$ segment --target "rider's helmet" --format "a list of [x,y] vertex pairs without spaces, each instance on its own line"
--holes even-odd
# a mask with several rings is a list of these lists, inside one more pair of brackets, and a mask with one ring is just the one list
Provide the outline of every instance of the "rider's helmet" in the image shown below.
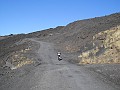
[[62,54],[59,52],[56,54],[59,56]]

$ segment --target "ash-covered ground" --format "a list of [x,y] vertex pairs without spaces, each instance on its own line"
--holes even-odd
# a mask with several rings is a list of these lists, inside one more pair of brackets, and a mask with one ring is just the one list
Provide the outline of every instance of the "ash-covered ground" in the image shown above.
[[[6,36],[0,36],[0,89],[3,90],[29,90],[27,89],[38,90],[51,90],[55,89],[60,90],[80,90],[80,86],[82,90],[119,90],[120,84],[120,28],[120,13],[116,13],[111,15],[83,20],[79,20],[71,23],[66,26],[59,26],[55,28],[51,28],[46,30],[35,32],[27,34],[23,34],[13,35],[13,34]],[[62,54],[63,62],[61,63],[57,61],[57,53],[59,50]],[[58,75],[53,83],[58,86],[57,87],[50,85],[52,77]],[[65,86],[61,83],[65,82]],[[73,76],[73,79],[68,79]],[[85,83],[88,88],[85,88]],[[48,87],[43,84],[44,82]],[[62,81],[64,78],[66,81]],[[67,74],[69,78],[66,77]],[[97,82],[96,80],[101,80]],[[60,82],[56,84],[55,82]],[[93,84],[93,87],[90,86]],[[67,81],[71,83],[66,82]]]

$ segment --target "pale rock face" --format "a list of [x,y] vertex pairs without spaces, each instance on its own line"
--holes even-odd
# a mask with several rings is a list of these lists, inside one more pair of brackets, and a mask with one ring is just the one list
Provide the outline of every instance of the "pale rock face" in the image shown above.
[[[116,26],[118,27],[111,28],[110,30],[103,31],[99,33],[94,36],[93,37],[93,47],[96,46],[94,49],[86,51],[87,52],[83,52],[80,56],[77,56],[81,59],[80,64],[90,64],[105,63],[120,63],[120,26]],[[97,42],[99,41],[100,43],[96,45],[95,44],[96,40]],[[96,54],[100,53],[99,54],[99,55]]]

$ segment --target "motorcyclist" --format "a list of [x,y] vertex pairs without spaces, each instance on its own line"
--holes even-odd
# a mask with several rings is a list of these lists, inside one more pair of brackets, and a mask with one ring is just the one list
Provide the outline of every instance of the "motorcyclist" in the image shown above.
[[63,59],[59,56],[61,56],[61,52],[58,52],[57,54],[58,56],[58,60],[61,61]]

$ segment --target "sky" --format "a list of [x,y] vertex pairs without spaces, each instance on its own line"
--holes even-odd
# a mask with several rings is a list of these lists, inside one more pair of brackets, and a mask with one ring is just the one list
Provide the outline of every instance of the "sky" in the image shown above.
[[50,28],[54,28],[58,26],[64,26],[68,24],[77,20],[81,20],[91,18],[103,16],[118,12],[120,12],[120,0],[0,0],[0,36],[3,35],[15,34],[28,33],[42,30]]

